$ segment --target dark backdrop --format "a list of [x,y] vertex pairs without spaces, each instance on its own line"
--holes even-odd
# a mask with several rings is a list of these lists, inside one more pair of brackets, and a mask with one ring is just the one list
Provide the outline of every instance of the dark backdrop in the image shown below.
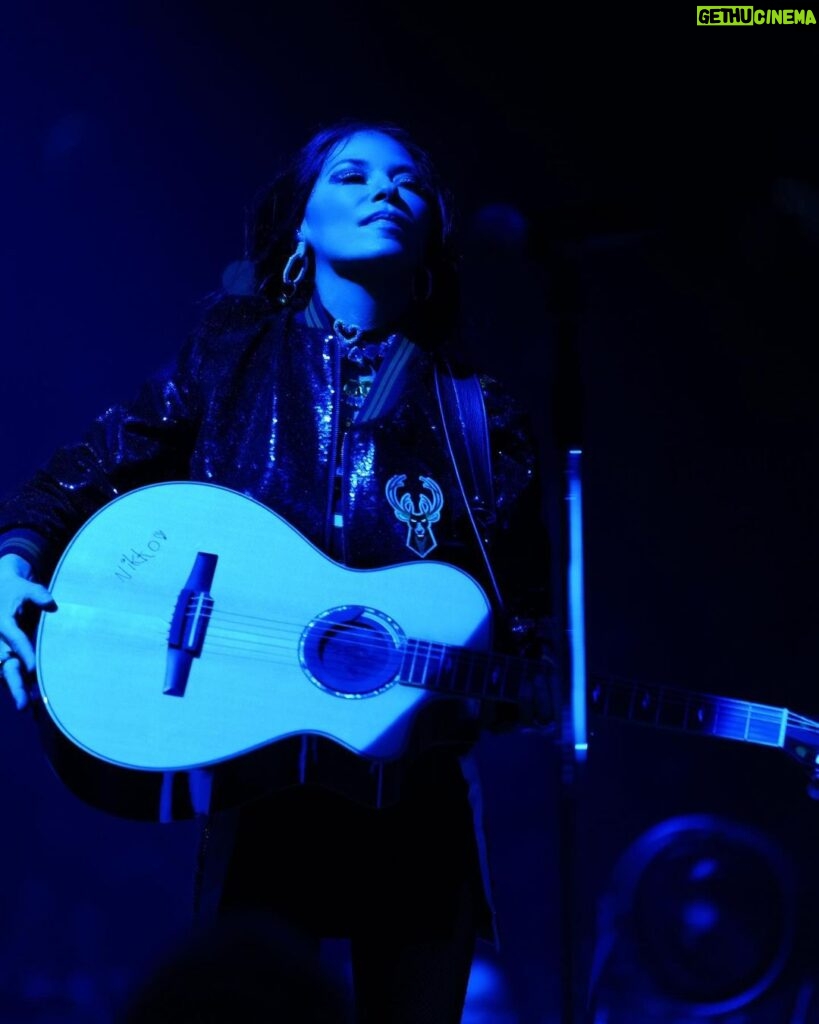
[[[816,633],[815,311],[819,192],[814,76],[817,27],[695,30],[694,12],[533,11],[518,2],[446,15],[440,5],[236,4],[33,4],[5,12],[0,37],[2,108],[2,399],[0,409],[3,485],[12,486],[111,400],[129,395],[143,376],[168,357],[197,319],[198,303],[242,249],[243,211],[279,155],[321,122],[352,112],[405,121],[436,153],[460,200],[470,306],[479,360],[506,380],[532,410],[548,474],[543,506],[561,545],[564,510],[563,444],[568,424],[583,446],[587,634],[589,670],[818,714]],[[564,976],[575,971],[579,1004],[601,933],[595,920],[616,859],[648,828],[679,815],[714,814],[756,829],[792,860],[801,924],[814,914],[813,851],[819,820],[797,766],[779,751],[606,722],[594,728],[587,763],[561,786],[561,750],[541,738],[495,741],[485,751],[497,852],[499,908],[507,938],[499,956],[483,953],[502,989],[476,982],[469,1009],[472,1021],[557,1021]],[[76,800],[49,771],[31,724],[5,702],[0,707],[4,820],[0,1002],[7,1020],[102,1020],[147,963],[172,944],[186,923],[196,834],[188,825],[152,826],[108,817]],[[812,964],[796,944],[791,990],[811,978]],[[561,595],[561,561],[551,583]]]

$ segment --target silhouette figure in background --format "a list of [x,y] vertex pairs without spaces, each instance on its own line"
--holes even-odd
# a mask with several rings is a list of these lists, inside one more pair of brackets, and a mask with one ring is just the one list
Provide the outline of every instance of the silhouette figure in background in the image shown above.
[[118,1017],[119,1024],[222,1024],[230,1020],[276,1024],[352,1024],[353,1008],[343,979],[332,974],[293,934],[266,915],[250,913],[216,921],[192,936],[139,982]]

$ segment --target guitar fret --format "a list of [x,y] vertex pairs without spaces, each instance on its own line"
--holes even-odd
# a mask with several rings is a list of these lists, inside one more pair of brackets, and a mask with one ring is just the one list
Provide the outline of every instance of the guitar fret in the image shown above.
[[591,706],[599,710],[602,714],[619,719],[631,720],[632,715],[632,709],[634,698],[634,688],[615,684],[604,685],[599,680],[591,690]]
[[446,648],[442,646],[438,658],[438,671],[435,678],[436,685],[435,688],[439,690],[448,691],[451,685],[449,681],[452,675],[452,669],[455,666],[456,660],[449,652]]
[[718,720],[718,707],[706,698],[698,697],[696,701],[692,701],[690,707],[692,714],[688,716],[687,727],[689,731],[713,735],[719,735]]
[[657,725],[669,728],[685,728],[689,719],[690,705],[688,700],[684,696],[681,701],[678,695],[674,695],[661,691],[658,697],[658,708]]
[[[517,660],[509,656],[495,655],[488,655],[482,652],[459,651],[456,658],[447,654],[447,661],[450,665],[448,690],[457,694],[480,699],[503,701],[516,701],[520,695],[522,678]],[[541,669],[539,663],[525,662],[533,680]]]
[[486,662],[483,667],[481,695],[489,699],[498,699],[503,692],[505,672],[501,668],[500,663],[501,659],[497,658],[491,663]]
[[428,677],[430,653],[431,644],[427,641],[417,641],[417,652],[421,661],[420,670],[420,676],[417,685],[423,688],[427,686],[428,682]]
[[410,685],[414,684],[414,671],[416,662],[417,648],[417,642],[408,638],[405,644],[400,670],[400,678],[405,682]]
[[776,709],[765,705],[751,704],[748,709],[749,718],[746,736],[747,741],[774,746],[783,746],[788,713],[786,709]]
[[684,709],[681,728],[688,731],[691,727],[692,702],[690,694],[686,694],[684,700]]
[[455,670],[452,674],[449,690],[456,695],[466,695],[471,693],[474,662],[474,653],[469,651],[463,651],[461,656],[455,659]]
[[516,701],[521,697],[524,687],[531,692],[536,680],[540,680],[546,670],[546,666],[538,661],[522,661],[508,656],[506,660],[507,668],[503,688],[502,697],[509,700]]
[[401,677],[414,686],[421,686],[423,678],[423,668],[421,660],[422,656],[421,651],[421,640],[407,640],[406,645],[406,651],[410,658],[410,664],[406,667],[406,671],[401,673]]
[[448,656],[446,647],[440,644],[429,642],[427,648],[426,674],[422,685],[426,688],[445,693],[449,688],[448,677],[451,670],[451,660]]

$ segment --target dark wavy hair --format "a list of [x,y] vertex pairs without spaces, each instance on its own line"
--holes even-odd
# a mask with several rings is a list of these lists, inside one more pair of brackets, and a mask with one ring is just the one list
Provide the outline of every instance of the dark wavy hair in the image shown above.
[[425,338],[431,342],[445,340],[455,332],[459,313],[458,255],[454,235],[454,206],[450,191],[443,182],[428,152],[417,143],[405,128],[389,121],[343,118],[316,131],[256,195],[249,214],[246,259],[253,265],[254,290],[269,299],[296,306],[306,304],[313,286],[312,273],[307,273],[294,294],[284,297],[282,293],[282,274],[285,264],[295,248],[297,231],[303,219],[305,207],[325,160],[339,144],[356,132],[377,131],[393,138],[403,145],[416,163],[429,197],[432,216],[424,263],[431,276],[421,289],[425,294],[417,299],[413,313]]

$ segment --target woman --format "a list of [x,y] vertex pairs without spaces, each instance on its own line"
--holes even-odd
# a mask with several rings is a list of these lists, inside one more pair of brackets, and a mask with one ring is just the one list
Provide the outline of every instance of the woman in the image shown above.
[[[249,495],[273,509],[330,558],[359,570],[415,561],[448,563],[468,572],[484,587],[494,612],[496,647],[543,657],[548,579],[534,448],[523,416],[495,381],[471,374],[455,356],[458,326],[457,268],[449,198],[427,154],[400,128],[390,124],[346,120],[317,132],[259,198],[251,227],[251,251],[169,369],[149,380],[132,402],[104,412],[80,444],[64,447],[0,507],[0,664],[18,707],[26,706],[35,653],[20,617],[28,609],[55,610],[44,581],[69,538],[99,508],[118,495],[147,483],[185,479],[215,483]],[[482,727],[500,728],[550,717],[548,687],[525,702],[430,701],[419,718],[392,799],[358,800],[348,791],[360,765],[325,737],[299,747],[300,784],[270,790],[242,807],[220,903],[223,914],[265,908],[309,939],[338,935],[351,938],[358,1019],[363,1022],[419,1021],[456,1022],[461,1018],[476,935],[492,932],[487,877],[470,803],[468,752]],[[421,593],[418,600],[441,601],[440,614],[455,614],[443,595]]]

